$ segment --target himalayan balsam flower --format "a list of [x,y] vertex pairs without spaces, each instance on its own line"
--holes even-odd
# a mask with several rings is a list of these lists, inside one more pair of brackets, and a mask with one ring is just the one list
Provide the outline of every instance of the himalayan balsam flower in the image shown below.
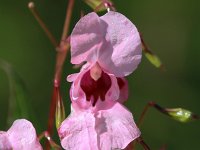
[[139,34],[135,26],[126,17],[119,13],[111,11],[100,17],[95,13],[90,13],[82,18],[80,20],[76,25],[71,35],[71,62],[74,64],[87,63],[80,69],[82,70],[78,73],[70,75],[67,79],[69,82],[73,82],[70,91],[70,95],[72,103],[72,112],[62,123],[58,131],[61,140],[61,144],[64,149],[71,150],[102,150],[125,149],[129,143],[140,136],[140,132],[135,123],[132,114],[122,104],[128,97],[128,87],[127,82],[124,78],[136,69],[141,60],[141,42]]
[[34,127],[33,127],[32,123],[24,119],[19,119],[15,121],[14,122],[13,124],[7,132],[1,131],[0,132],[0,150],[42,150],[42,148],[37,138],[36,132]]

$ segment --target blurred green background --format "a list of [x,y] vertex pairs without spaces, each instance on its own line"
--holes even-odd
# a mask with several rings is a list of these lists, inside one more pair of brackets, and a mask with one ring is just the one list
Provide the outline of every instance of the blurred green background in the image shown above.
[[[138,28],[151,49],[159,56],[165,65],[166,71],[162,72],[151,65],[144,56],[139,67],[132,75],[128,77],[130,89],[130,97],[126,105],[133,112],[136,122],[142,110],[148,101],[155,101],[162,106],[167,107],[181,107],[189,109],[200,115],[200,92],[200,9],[200,1],[196,0],[171,0],[167,1],[155,0],[114,0],[116,6],[118,10],[129,18]],[[55,50],[27,7],[28,0],[0,0],[0,58],[10,63],[22,78],[27,86],[29,102],[35,113],[37,120],[31,120],[35,126],[39,128],[37,131],[39,133],[46,129],[48,117],[49,104],[51,97],[55,59]],[[172,150],[195,150],[200,149],[200,122],[193,122],[184,124],[174,121],[152,109],[150,109],[141,129],[142,135],[146,141],[153,150],[157,150],[163,145],[167,145],[167,149]],[[67,4],[67,0],[34,0],[35,4],[43,19],[57,39],[60,39]],[[0,130],[7,130],[6,123],[7,110],[9,95],[9,86],[6,74],[0,69]],[[72,65],[69,63],[70,57],[69,54],[64,67],[62,86],[62,95],[65,103],[67,114],[69,114],[70,102],[68,93],[70,85],[65,79],[67,75],[78,70],[72,70]],[[86,13],[92,10],[80,0],[76,0],[75,7],[71,24],[71,29],[79,19],[81,9]]]

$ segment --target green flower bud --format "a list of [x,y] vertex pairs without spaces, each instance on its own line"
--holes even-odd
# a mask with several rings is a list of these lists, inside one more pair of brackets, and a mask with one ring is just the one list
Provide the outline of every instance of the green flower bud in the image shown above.
[[60,94],[57,90],[57,99],[56,110],[55,114],[56,128],[58,129],[63,121],[64,121],[65,117],[65,110],[63,102],[61,96],[60,98]]
[[168,109],[170,108],[166,109],[165,109],[167,114],[171,117],[176,120],[184,123],[189,122],[193,120],[195,120],[199,118],[190,111],[182,108],[174,108]]

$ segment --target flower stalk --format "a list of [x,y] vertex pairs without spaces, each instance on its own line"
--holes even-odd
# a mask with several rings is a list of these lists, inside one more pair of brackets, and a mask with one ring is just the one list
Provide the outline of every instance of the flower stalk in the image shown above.
[[61,147],[54,142],[48,132],[49,131],[45,131],[41,133],[38,137],[39,140],[42,140],[44,138],[48,141],[51,147],[52,148],[56,150],[62,150]]
[[[57,96],[59,93],[59,89],[62,71],[63,65],[65,61],[68,50],[70,46],[67,40],[68,33],[71,20],[72,12],[75,0],[69,0],[68,6],[66,11],[66,15],[65,22],[63,27],[63,31],[59,45],[53,35],[48,29],[46,25],[42,19],[41,18],[38,12],[35,7],[35,5],[33,2],[29,2],[28,6],[33,15],[41,27],[44,31],[51,42],[57,51],[56,60],[55,72],[54,77],[54,84],[52,97],[50,107],[48,123],[48,128],[47,130],[50,136],[53,134],[53,128],[55,113],[56,110]],[[49,145],[47,143],[46,148],[46,149],[50,149]]]

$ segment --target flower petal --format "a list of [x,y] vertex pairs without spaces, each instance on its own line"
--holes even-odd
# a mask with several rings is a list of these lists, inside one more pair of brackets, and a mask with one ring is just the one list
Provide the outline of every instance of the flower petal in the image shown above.
[[99,113],[96,117],[96,125],[97,137],[100,149],[104,150],[113,149],[122,149],[126,148],[129,143],[134,140],[140,136],[140,132],[135,123],[132,115],[124,106],[119,103],[116,103],[111,109],[99,111]]
[[97,58],[97,50],[101,48],[103,38],[105,34],[105,26],[102,26],[102,24],[100,24],[100,20],[98,15],[97,14],[93,12],[94,13],[89,13],[89,14],[80,19],[74,28],[71,35],[71,63],[74,64],[79,64],[83,62],[84,61],[95,61]]
[[74,80],[70,89],[70,96],[72,103],[73,103],[78,106],[77,107],[77,108],[82,109],[87,109],[92,106],[91,102],[86,100],[86,98],[85,94],[80,85],[80,84],[82,77],[88,70],[86,69],[87,70],[83,70],[78,74],[77,74],[76,78]]
[[81,67],[81,68],[80,72],[68,75],[67,77],[67,81],[70,82],[74,82],[79,76],[81,72],[85,72],[89,70],[93,64],[87,63],[85,64]]
[[120,90],[119,92],[119,87],[117,83],[117,80],[115,76],[111,74],[109,74],[110,78],[111,78],[111,82],[112,82],[111,86],[106,95],[106,101],[109,100],[114,101],[118,99],[119,98]]
[[0,150],[11,150],[12,148],[11,144],[10,143],[8,138],[7,137],[7,133],[2,131],[0,131]]
[[124,78],[117,78],[118,86],[119,84],[120,93],[119,97],[117,101],[121,103],[124,103],[128,98],[129,91],[128,90],[128,83],[126,79]]
[[79,113],[75,112],[71,113],[69,117],[63,121],[63,122],[58,130],[58,133],[61,140],[61,144],[64,149],[71,150],[98,150],[96,140],[96,136],[97,136],[94,128],[95,124],[95,119],[92,113],[83,112]]
[[7,132],[8,137],[10,142],[11,142],[12,146],[13,149],[16,150],[42,150],[42,148],[37,138],[36,132],[34,127],[33,127],[32,123],[24,119],[19,119],[15,121],[11,127]]
[[103,68],[111,73],[112,73],[118,77],[121,77],[126,76],[133,72],[137,67],[141,60],[141,57],[142,49],[140,37],[136,27],[135,26],[130,20],[121,14],[117,12],[113,12],[111,11],[107,13],[104,16],[100,17],[102,21],[107,23],[106,40],[107,42],[108,40],[112,47],[112,51],[109,47],[108,50],[106,47],[99,52],[99,63]]

